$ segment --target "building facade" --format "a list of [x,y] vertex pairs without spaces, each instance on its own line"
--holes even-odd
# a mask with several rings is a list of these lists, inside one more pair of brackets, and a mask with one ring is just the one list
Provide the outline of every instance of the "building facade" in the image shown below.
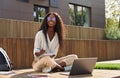
[[15,19],[20,20],[35,21],[39,22],[43,20],[46,13],[54,11],[54,12],[58,12],[61,16],[65,24],[70,25],[82,26],[89,27],[93,27],[104,28],[105,26],[105,1],[103,0],[1,0],[0,3],[0,18]]

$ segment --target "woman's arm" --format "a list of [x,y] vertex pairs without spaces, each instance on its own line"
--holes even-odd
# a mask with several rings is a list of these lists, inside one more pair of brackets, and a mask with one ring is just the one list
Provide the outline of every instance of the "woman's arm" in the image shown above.
[[41,52],[37,52],[34,54],[38,57],[44,53],[45,53],[45,50],[43,49],[41,50],[39,51]]
[[42,44],[42,40],[44,36],[42,33],[42,31],[40,31],[36,34],[35,38],[34,47],[34,55],[38,57],[45,53],[45,49],[43,49]]

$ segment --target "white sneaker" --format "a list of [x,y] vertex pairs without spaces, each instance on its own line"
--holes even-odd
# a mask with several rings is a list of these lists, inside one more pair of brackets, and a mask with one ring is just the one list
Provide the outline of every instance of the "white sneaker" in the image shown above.
[[42,67],[42,72],[47,73],[51,71],[52,70],[51,67],[44,67],[43,69]]

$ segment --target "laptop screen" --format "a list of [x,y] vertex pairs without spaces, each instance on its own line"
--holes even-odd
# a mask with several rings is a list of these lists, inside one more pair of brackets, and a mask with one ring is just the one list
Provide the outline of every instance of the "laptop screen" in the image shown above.
[[89,58],[79,58],[74,60],[70,73],[70,75],[76,75],[87,74],[91,74],[93,70],[96,63],[97,59],[96,57],[93,57]]

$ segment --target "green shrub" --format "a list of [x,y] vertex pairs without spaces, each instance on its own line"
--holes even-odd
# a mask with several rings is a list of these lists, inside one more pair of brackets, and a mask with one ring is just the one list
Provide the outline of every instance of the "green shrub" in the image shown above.
[[117,27],[110,27],[105,29],[106,38],[110,40],[120,40],[120,29]]
[[106,38],[110,40],[120,40],[120,35],[119,22],[116,18],[112,17],[114,18],[106,18],[106,29],[105,30]]

